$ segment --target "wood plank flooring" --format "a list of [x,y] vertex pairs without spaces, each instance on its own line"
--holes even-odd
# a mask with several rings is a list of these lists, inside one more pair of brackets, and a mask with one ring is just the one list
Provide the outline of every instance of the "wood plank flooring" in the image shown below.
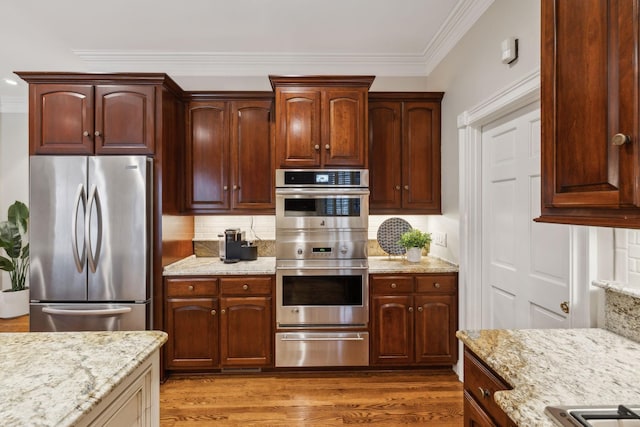
[[[416,371],[374,372],[334,372],[234,374],[199,376],[171,376],[160,388],[161,427],[250,426],[339,426],[351,424],[373,424],[377,426],[393,426],[408,425],[446,427],[463,425],[463,407],[462,384],[451,370],[420,370]],[[28,332],[28,315],[14,319],[0,319],[0,332]]]

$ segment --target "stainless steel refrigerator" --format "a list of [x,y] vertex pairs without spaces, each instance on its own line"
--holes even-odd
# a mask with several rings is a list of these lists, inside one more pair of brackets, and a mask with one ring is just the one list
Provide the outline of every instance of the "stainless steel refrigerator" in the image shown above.
[[30,232],[30,331],[141,330],[151,328],[152,240],[151,208],[152,204],[152,160],[144,156],[30,156]]

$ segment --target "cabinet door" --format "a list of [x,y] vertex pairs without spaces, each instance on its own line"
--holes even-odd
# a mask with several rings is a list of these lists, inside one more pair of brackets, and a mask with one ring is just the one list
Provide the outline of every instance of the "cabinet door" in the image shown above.
[[402,134],[401,125],[402,111],[400,102],[384,102],[369,102],[369,162],[370,210],[378,212],[383,209],[401,209],[402,181],[402,157],[401,142]]
[[367,122],[366,97],[366,90],[327,89],[322,92],[323,98],[322,137],[321,150],[323,158],[322,162],[324,166],[341,166],[366,167],[367,151],[366,126]]
[[230,208],[228,187],[229,179],[229,124],[227,103],[220,101],[203,102],[193,102],[189,104],[187,116],[187,136],[186,175],[187,179],[186,192],[187,199],[186,204],[187,209],[195,211],[201,210],[205,212],[210,211],[225,210]]
[[273,137],[271,117],[272,101],[233,101],[231,105],[231,143],[232,187],[232,209],[264,210],[271,211],[275,210],[274,197],[274,191],[275,159],[273,147]]
[[218,365],[218,343],[219,317],[217,311],[217,298],[191,298],[189,299],[168,299],[166,305],[166,328],[168,335],[168,340],[166,346],[166,365],[168,369],[181,369],[214,368]]
[[416,309],[415,318],[415,359],[417,363],[440,364],[455,364],[457,360],[457,346],[455,338],[455,329],[457,312],[455,295],[416,295],[415,300]]
[[273,338],[271,297],[222,297],[221,302],[221,366],[242,366],[263,367],[272,365],[272,342]]
[[373,299],[372,327],[373,341],[371,359],[371,364],[378,365],[401,365],[413,363],[414,320],[412,303],[413,297],[406,295],[386,296],[377,294]]
[[93,85],[39,84],[31,84],[30,89],[30,151],[34,154],[93,154],[94,148],[93,140],[94,128],[94,102]]
[[278,118],[276,124],[276,140],[277,160],[280,167],[307,167],[320,166],[320,152],[321,136],[320,132],[321,106],[321,95],[319,91],[311,89],[307,90],[301,89],[277,88],[276,93],[276,100],[278,112]]
[[[637,29],[639,15],[634,1],[598,0],[543,0],[542,5],[542,180],[542,221],[640,228],[640,192],[637,187],[640,167],[638,123],[638,72],[637,63],[639,37]],[[625,137],[614,139],[616,134],[629,136],[629,142],[625,142]]]
[[96,154],[153,154],[155,146],[155,87],[139,85],[105,85],[95,87],[96,104],[95,109],[95,124],[94,141]]
[[497,427],[489,415],[484,412],[482,408],[468,392],[464,390],[464,427]]
[[403,162],[402,205],[403,209],[419,209],[422,213],[441,214],[440,180],[440,104],[435,102],[404,102],[403,107],[403,139],[402,156]]

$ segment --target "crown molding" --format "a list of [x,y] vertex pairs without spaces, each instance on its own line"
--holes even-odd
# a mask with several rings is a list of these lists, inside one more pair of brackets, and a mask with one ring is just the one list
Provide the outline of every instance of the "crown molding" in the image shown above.
[[27,97],[11,96],[0,96],[0,113],[28,113],[28,101]]
[[494,0],[460,0],[445,22],[436,34],[423,53],[425,70],[426,75],[430,74],[470,29],[486,10],[490,7]]
[[193,52],[106,50],[73,50],[74,54],[80,58],[87,66],[88,71],[97,72],[154,72],[161,71],[170,75],[189,76],[254,76],[274,74],[285,75],[369,74],[378,76],[419,77],[427,76],[449,52],[495,0],[460,0],[433,39],[423,51],[415,54],[401,54],[391,53],[372,55],[353,53],[338,54],[328,53],[308,54],[304,53],[248,52]]

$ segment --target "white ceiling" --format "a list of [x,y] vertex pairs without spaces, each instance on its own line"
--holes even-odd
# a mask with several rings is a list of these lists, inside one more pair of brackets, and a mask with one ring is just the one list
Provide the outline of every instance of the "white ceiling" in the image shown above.
[[26,98],[26,85],[22,82],[16,87],[6,85],[4,78],[16,78],[12,71],[166,72],[187,90],[216,88],[189,87],[190,82],[213,76],[264,76],[271,74],[367,74],[381,76],[427,76],[494,0],[142,0],[54,0],[12,0],[3,3],[0,17],[0,108],[15,100]]

